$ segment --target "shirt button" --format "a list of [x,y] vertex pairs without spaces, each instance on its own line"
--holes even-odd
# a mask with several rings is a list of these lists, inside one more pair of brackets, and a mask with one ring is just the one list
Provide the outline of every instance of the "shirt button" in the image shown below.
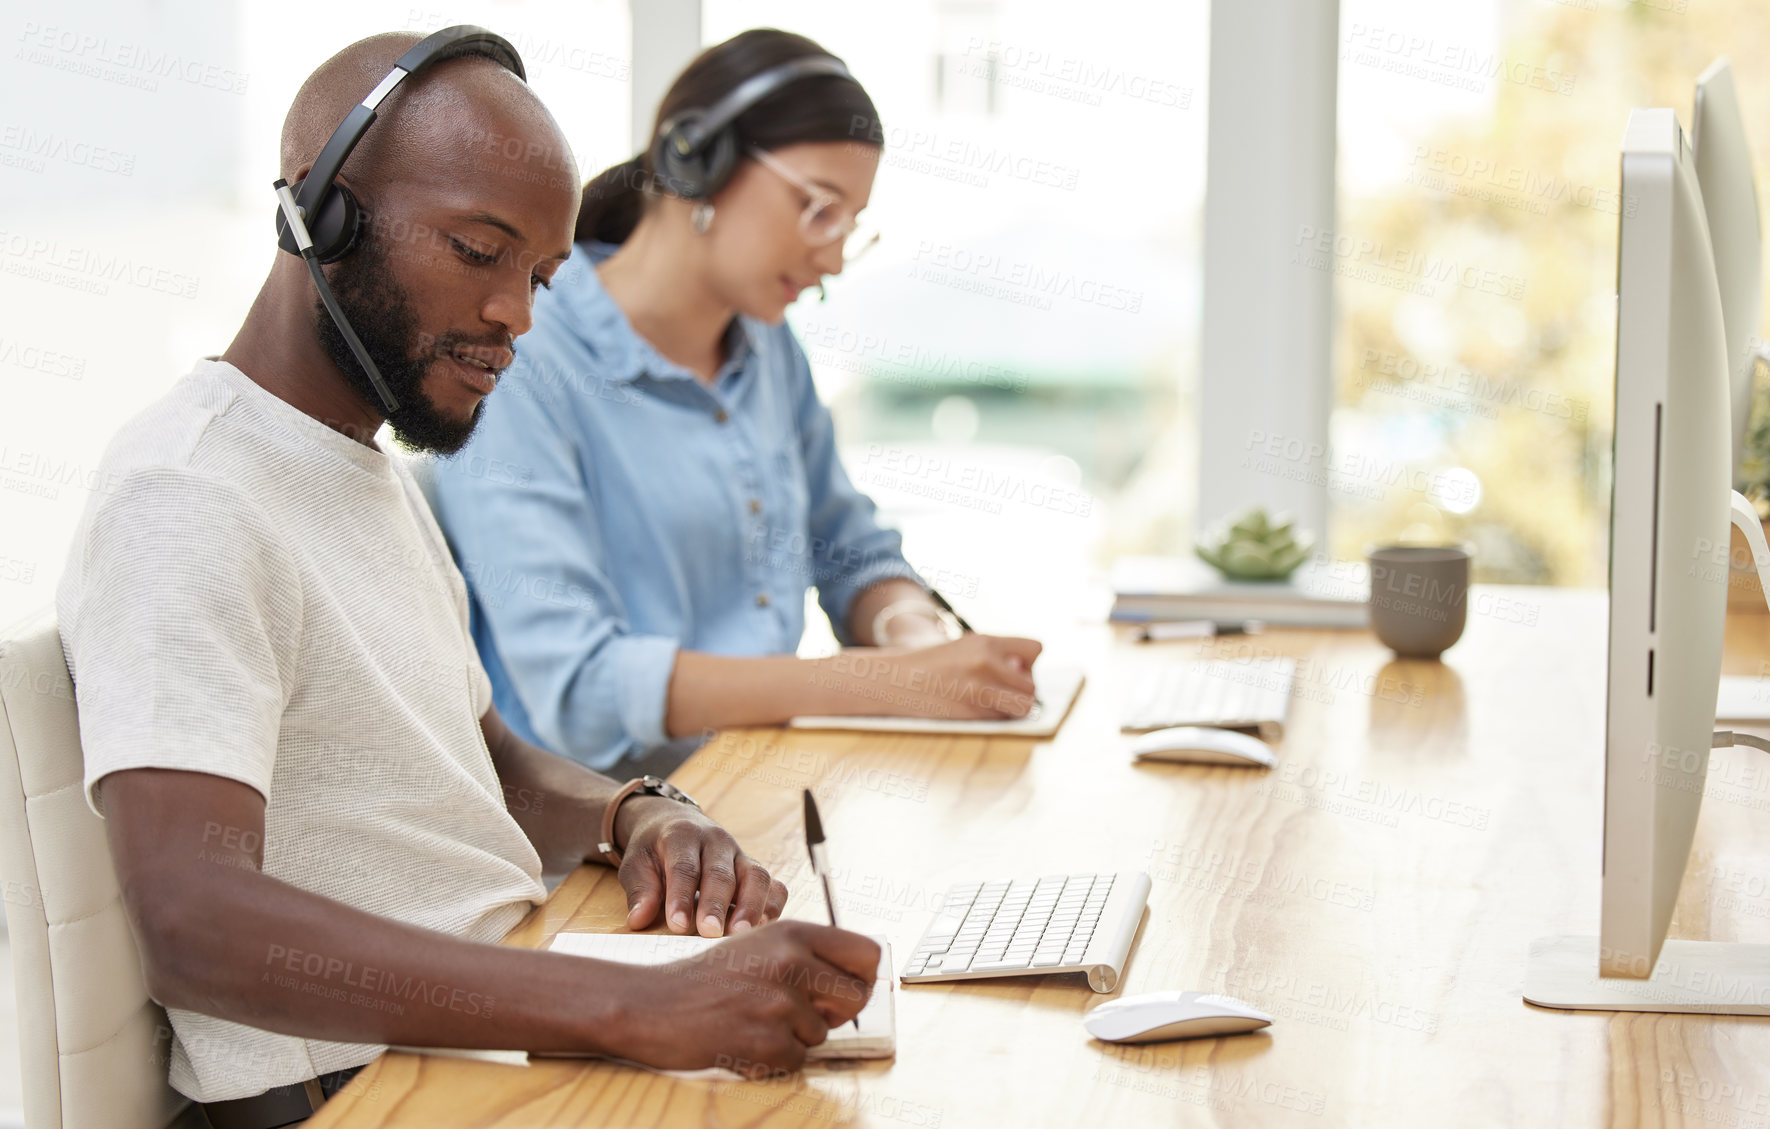
[[765,593],[759,593],[756,598],[757,607],[768,607],[770,602],[768,595]]
[[753,514],[759,514],[762,508],[760,500],[756,498],[750,498],[748,504],[749,512]]
[[715,423],[723,424],[727,422],[729,417],[727,412],[722,409],[715,412]]

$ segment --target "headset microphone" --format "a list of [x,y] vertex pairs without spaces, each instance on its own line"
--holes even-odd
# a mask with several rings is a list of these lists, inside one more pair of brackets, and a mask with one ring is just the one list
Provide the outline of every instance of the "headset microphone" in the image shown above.
[[320,267],[320,261],[287,181],[279,177],[274,183],[282,212],[300,255],[306,264],[326,310],[371,381],[384,406],[386,415],[390,417],[399,410],[399,403],[342,310]]
[[455,25],[430,34],[405,52],[382,81],[347,115],[327,141],[305,178],[292,187],[280,177],[274,184],[279,198],[278,227],[279,247],[304,259],[325,309],[368,376],[390,418],[400,405],[349,322],[319,266],[343,258],[356,246],[364,221],[364,212],[350,188],[337,182],[343,165],[376,117],[382,101],[407,79],[444,60],[470,55],[488,57],[526,82],[526,73],[516,48],[500,36],[474,25]]

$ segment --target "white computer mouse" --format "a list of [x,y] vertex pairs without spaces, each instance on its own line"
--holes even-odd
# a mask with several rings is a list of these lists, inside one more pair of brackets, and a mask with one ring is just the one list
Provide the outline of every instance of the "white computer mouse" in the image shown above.
[[1084,1015],[1083,1026],[1094,1037],[1107,1042],[1137,1043],[1249,1033],[1272,1024],[1271,1017],[1246,1002],[1222,995],[1185,991],[1162,991],[1123,997],[1099,1005]]
[[1131,745],[1132,754],[1137,759],[1213,764],[1271,767],[1276,760],[1272,748],[1257,738],[1234,730],[1197,726],[1186,726],[1154,730],[1135,738]]

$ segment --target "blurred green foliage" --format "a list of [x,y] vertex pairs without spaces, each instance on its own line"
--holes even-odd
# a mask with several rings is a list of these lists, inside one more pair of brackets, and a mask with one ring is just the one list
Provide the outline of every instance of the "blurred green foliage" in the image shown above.
[[[1605,584],[1614,379],[1616,251],[1620,212],[1631,204],[1619,198],[1619,145],[1631,108],[1669,105],[1689,127],[1695,78],[1718,54],[1732,56],[1762,196],[1770,184],[1770,3],[1765,0],[1573,0],[1516,0],[1503,9],[1503,59],[1573,79],[1567,92],[1492,77],[1491,114],[1440,122],[1403,141],[1412,157],[1402,180],[1383,192],[1342,195],[1339,233],[1377,245],[1393,269],[1337,279],[1336,405],[1332,434],[1337,460],[1356,469],[1331,491],[1333,556],[1357,559],[1367,543],[1390,540],[1432,508],[1449,536],[1475,543],[1482,580],[1577,585]],[[1425,80],[1342,62],[1340,83],[1381,83],[1399,100]],[[1441,496],[1442,473],[1465,467],[1479,480],[1478,498]],[[1770,492],[1770,429],[1754,428],[1758,472]],[[1384,456],[1407,461],[1409,474],[1370,474],[1361,469]],[[1457,266],[1453,276],[1432,273],[1444,262]]]

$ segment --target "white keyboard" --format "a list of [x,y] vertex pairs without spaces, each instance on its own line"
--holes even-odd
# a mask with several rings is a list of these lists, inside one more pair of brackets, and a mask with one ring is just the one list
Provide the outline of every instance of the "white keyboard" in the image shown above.
[[1085,972],[1094,991],[1108,993],[1118,985],[1152,885],[1147,873],[1066,874],[952,886],[937,917],[913,951],[901,978],[905,984],[1032,974]]
[[1248,660],[1225,659],[1162,664],[1141,673],[1127,689],[1121,715],[1122,730],[1146,730],[1180,726],[1206,726],[1256,729],[1267,742],[1281,739],[1296,672],[1296,661],[1290,658],[1265,658]]

